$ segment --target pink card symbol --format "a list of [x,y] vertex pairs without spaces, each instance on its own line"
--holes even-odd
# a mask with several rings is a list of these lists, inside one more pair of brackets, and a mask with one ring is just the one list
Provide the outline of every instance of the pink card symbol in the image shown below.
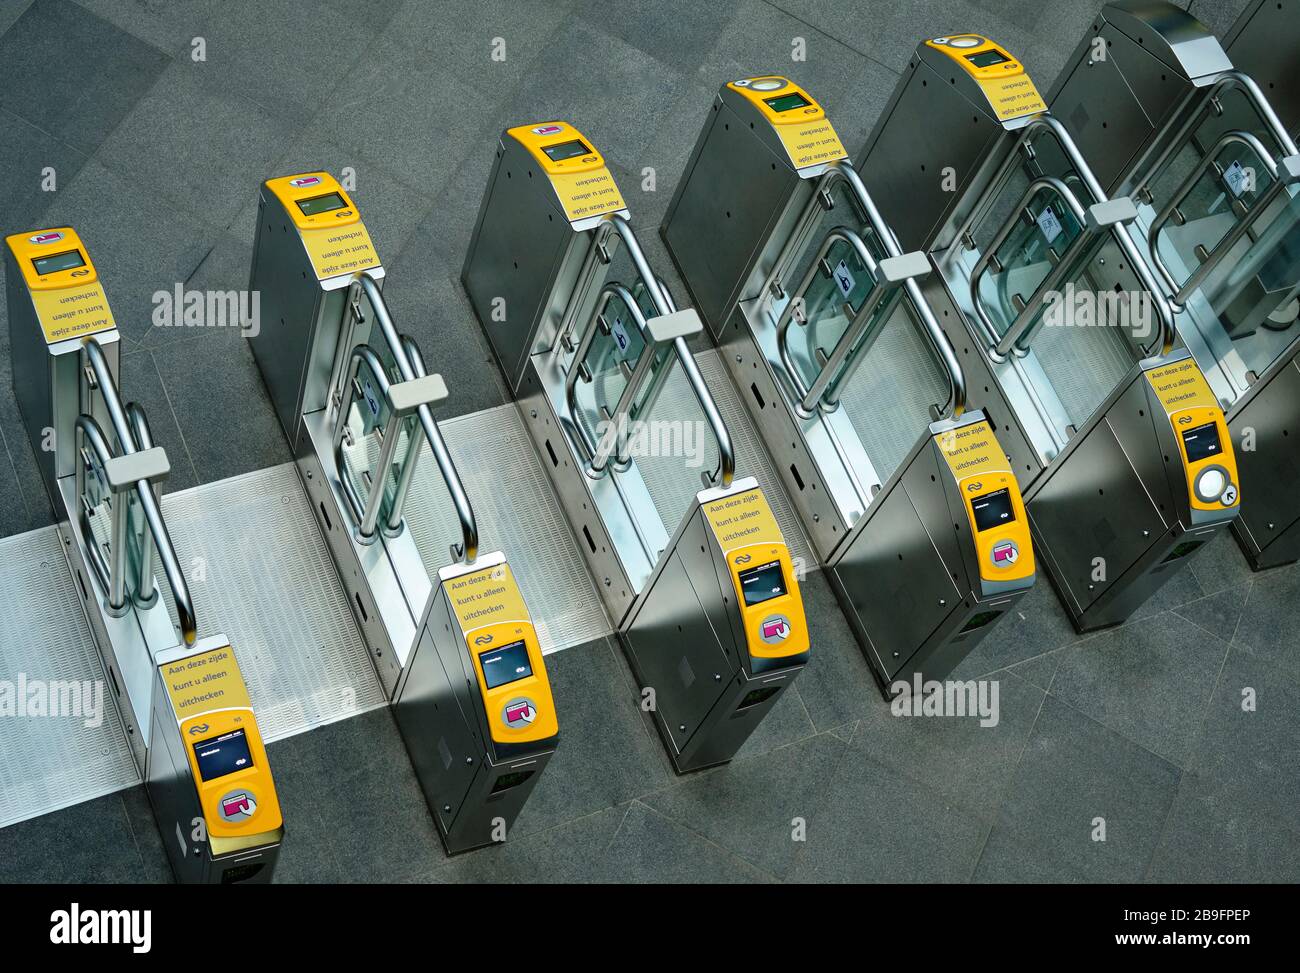
[[783,637],[787,634],[788,628],[783,619],[767,620],[763,625],[762,632],[763,638]]
[[508,723],[531,721],[532,711],[528,703],[523,702],[510,706],[506,708],[506,718]]
[[247,794],[241,794],[235,797],[224,800],[222,804],[222,811],[225,816],[229,817],[239,814],[251,814],[250,801]]
[[994,547],[992,553],[992,557],[995,564],[1009,564],[1013,563],[1017,560],[1018,552],[1014,543],[1007,542]]

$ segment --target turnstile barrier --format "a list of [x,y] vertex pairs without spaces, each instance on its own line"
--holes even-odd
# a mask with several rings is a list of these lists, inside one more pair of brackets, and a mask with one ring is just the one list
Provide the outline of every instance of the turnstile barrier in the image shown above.
[[[223,636],[197,640],[198,623],[186,578],[160,510],[159,486],[171,469],[164,449],[154,443],[146,413],[138,403],[121,401],[117,383],[121,340],[97,270],[77,232],[69,226],[7,236],[5,251],[8,313],[15,393],[51,503],[66,559],[136,764],[144,780],[176,879],[188,883],[258,883],[271,881],[283,831],[272,776],[230,642]],[[260,809],[250,796],[239,813],[214,790],[255,777]],[[220,675],[207,682],[180,677],[168,685],[164,670],[191,674],[211,652],[220,655]],[[155,569],[162,568],[175,620],[160,596]],[[243,764],[222,764],[233,749],[241,750]]]
[[[503,841],[558,742],[558,725],[535,629],[503,553],[479,554],[478,523],[432,409],[448,395],[442,376],[428,373],[416,341],[398,331],[383,295],[384,269],[358,208],[331,174],[316,171],[272,179],[262,184],[250,289],[260,292],[264,324],[248,337],[337,570],[447,849],[452,854]],[[406,519],[407,501],[426,450],[439,473],[459,534],[448,546],[449,560],[433,579]],[[514,627],[512,658],[528,670],[517,689],[530,695],[500,704],[500,684],[488,677],[482,653],[487,640],[503,637],[450,612],[469,579],[475,579],[472,599],[496,598],[492,608]]]
[[[1100,11],[1052,91],[1051,100],[1110,191],[1128,194],[1139,206],[1129,233],[1158,273],[1157,285],[1176,313],[1179,338],[1203,370],[1227,417],[1248,501],[1231,527],[1252,566],[1258,570],[1300,559],[1300,510],[1289,484],[1300,472],[1300,446],[1291,434],[1300,422],[1300,160],[1291,131],[1274,110],[1273,97],[1288,98],[1286,86],[1264,85],[1235,65],[1216,38],[1192,15],[1172,4],[1148,0],[1108,4]],[[1252,18],[1275,33],[1272,47],[1292,53],[1283,39],[1296,31],[1271,3],[1250,6],[1234,31],[1239,49],[1272,76],[1280,69]]]
[[[904,253],[851,164],[825,111],[806,90],[783,76],[760,76],[722,84],[662,226],[663,237],[720,347],[734,382],[757,424],[868,660],[887,695],[946,676],[1034,582],[1034,558],[1016,478],[984,414],[966,411],[966,378],[952,346],[920,292],[931,265],[923,252]],[[953,444],[962,459],[946,463],[945,444]]]
[[[1196,362],[1175,349],[1174,313],[1147,255],[1131,236],[1139,209],[1133,198],[1108,195],[1065,127],[1046,107],[1021,63],[1001,46],[978,34],[954,34],[921,42],[857,164],[862,180],[905,245],[925,249],[939,273],[923,288],[969,377],[973,397],[992,421],[1022,484],[1036,555],[1045,565],[1076,627],[1086,631],[1122,622],[1185,562],[1185,556],[1235,519],[1241,504],[1234,452]],[[1163,399],[1153,391],[1165,369],[1176,367],[1186,384],[1184,403]],[[1195,442],[1180,437],[1193,420],[1199,432]]]
[[[513,127],[502,134],[461,278],[558,495],[642,688],[641,704],[651,713],[679,773],[729,760],[808,659],[810,641],[793,563],[764,495],[753,480],[734,480],[735,460],[729,433],[685,341],[703,327],[694,309],[678,310],[648,262],[635,236],[623,198],[599,151],[572,125],[558,121]],[[716,465],[683,473],[677,455],[650,457],[640,444],[668,382],[683,381],[716,452]]]

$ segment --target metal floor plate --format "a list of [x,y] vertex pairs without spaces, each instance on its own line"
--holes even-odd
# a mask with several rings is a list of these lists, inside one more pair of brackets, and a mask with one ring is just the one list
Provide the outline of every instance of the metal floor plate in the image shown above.
[[[0,780],[0,828],[132,786],[139,780],[110,688],[103,683],[104,671],[79,603],[79,597],[61,551],[57,530],[49,527],[0,540],[0,588],[8,598],[9,610],[0,614]],[[97,684],[102,692],[102,718],[95,727],[82,715],[21,715],[13,709],[21,682],[27,687],[29,700],[35,680],[47,685],[54,681]]]
[[1031,347],[1074,426],[1081,427],[1106,397],[1122,380],[1135,361],[1121,329],[1116,327],[1044,327],[1036,333]]
[[[509,404],[446,420],[439,424],[474,509],[480,535],[480,552],[501,550],[509,560],[535,624],[544,655],[609,635],[613,630],[570,529],[515,405]],[[407,501],[405,517],[431,576],[451,562],[449,545],[460,538],[459,528],[444,484],[426,444]]]
[[231,638],[265,738],[274,741],[387,704],[293,463],[285,464],[164,496],[163,507],[173,542],[187,572],[199,618],[199,636],[221,632]]

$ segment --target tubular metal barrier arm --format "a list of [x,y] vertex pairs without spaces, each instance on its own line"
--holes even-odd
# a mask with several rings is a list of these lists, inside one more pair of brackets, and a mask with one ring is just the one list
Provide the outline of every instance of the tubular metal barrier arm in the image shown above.
[[1176,340],[1175,310],[1162,292],[1149,263],[1140,251],[1127,231],[1122,227],[1113,227],[1112,231],[1114,239],[1128,261],[1129,265],[1137,275],[1147,297],[1154,306],[1161,326],[1151,344],[1143,346],[1143,353],[1147,355],[1155,354],[1158,347],[1160,355],[1167,355],[1172,351]]
[[[1144,354],[1150,354],[1157,345],[1165,355],[1172,350],[1176,338],[1175,311],[1157,285],[1149,263],[1134,244],[1128,233],[1120,226],[1110,226],[1111,232],[1118,246],[1124,253],[1152,303],[1160,320],[1160,329],[1152,343],[1143,347]],[[1032,136],[1044,131],[1054,137],[1071,167],[1087,189],[1095,204],[1105,204],[1113,201],[1107,195],[1070,134],[1061,121],[1048,113],[1034,118],[1024,129],[1018,145],[1032,156]]]
[[[835,243],[840,242],[850,247],[874,280],[877,274],[877,265],[860,236],[853,230],[844,226],[836,226],[826,234],[798,287],[792,293],[789,301],[779,317],[776,326],[778,351],[785,367],[801,396],[806,396],[809,390],[799,376],[793,362],[789,347],[788,335],[791,324],[807,292],[823,269],[828,253]],[[800,310],[801,316],[807,312]]]
[[[417,410],[420,422],[456,509],[462,535],[461,545],[450,547],[454,561],[472,563],[477,557],[478,533],[475,515],[458,473],[428,404],[421,404]],[[372,307],[381,332],[404,382],[426,377],[423,358],[413,339],[399,335],[377,282],[369,272],[362,272],[356,277]],[[401,506],[395,503],[394,507],[400,520]]]
[[[142,536],[140,573],[137,582],[137,598],[142,605],[152,605],[156,593],[153,572],[153,553],[156,545],[151,533],[147,532]],[[142,406],[134,402],[127,402],[125,410],[140,449],[148,450],[153,448],[154,443],[146,414]]]
[[[461,532],[461,543],[449,545],[453,560],[472,564],[477,556],[479,537],[475,514],[454,462],[428,404],[422,404],[416,409],[425,435],[455,508]],[[402,335],[401,344],[416,378],[424,378],[427,373],[422,353],[413,339]],[[394,507],[400,521],[400,501]],[[410,462],[412,470],[415,464]]]
[[[965,412],[967,398],[965,376],[952,344],[936,320],[915,279],[910,277],[903,285],[909,303],[934,354],[946,373],[949,385],[949,400],[939,414],[956,418]],[[820,191],[828,194],[834,180],[841,179],[847,184],[853,196],[866,215],[868,223],[890,257],[902,256],[904,252],[895,235],[874,202],[856,170],[851,165],[837,164],[824,176]]]
[[679,362],[697,400],[716,438],[719,449],[719,477],[722,488],[730,487],[735,475],[735,459],[729,432],[706,385],[684,338],[679,337],[674,340],[674,348]]
[[[691,355],[684,338],[676,338],[674,344],[679,361],[718,444],[721,486],[729,487],[735,472],[735,458],[732,440],[726,425]],[[630,224],[620,216],[614,214],[609,219],[627,249],[634,266],[659,315],[673,314],[673,303],[650,266]]]
[[[148,529],[170,587],[180,629],[186,645],[193,645],[197,636],[197,619],[190,591],[155,495],[152,483],[145,478],[136,482],[135,487]],[[128,419],[128,409],[123,406],[102,348],[93,336],[83,341],[83,348],[94,375],[97,388],[105,405],[124,453],[131,454],[148,447],[136,441],[136,428],[142,429],[152,443],[143,409],[136,405],[130,410],[135,419]]]
[[345,376],[345,395],[337,416],[334,437],[334,454],[340,482],[352,513],[358,524],[359,541],[370,544],[375,538],[380,506],[383,494],[383,479],[391,465],[398,438],[397,432],[400,417],[390,410],[389,421],[383,432],[381,453],[366,501],[362,502],[347,472],[348,466],[343,446],[354,443],[348,424],[350,405],[359,388],[358,377],[362,365],[368,368],[381,396],[386,403],[390,401],[390,385],[384,368],[372,349],[363,344],[354,347]]
[[[880,269],[857,232],[844,226],[836,226],[826,234],[800,285],[795,291],[777,323],[777,341],[779,352],[790,379],[802,397],[796,410],[806,419],[814,415],[826,391],[845,366],[850,354],[860,342],[874,313],[891,288],[882,283]],[[819,273],[826,274],[829,269],[826,256],[837,242],[849,246],[870,275],[873,285],[861,308],[853,313],[853,319],[840,337],[811,386],[805,385],[795,366],[789,347],[789,332],[796,304],[802,301]]]

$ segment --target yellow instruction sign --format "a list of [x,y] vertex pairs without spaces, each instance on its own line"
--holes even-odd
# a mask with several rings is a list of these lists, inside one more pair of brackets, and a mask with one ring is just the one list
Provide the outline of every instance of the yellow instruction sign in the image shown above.
[[200,714],[229,709],[251,709],[251,701],[231,646],[218,648],[161,665],[160,670],[179,722]]
[[358,220],[341,226],[316,229],[304,229],[300,231],[302,239],[318,279],[323,280],[345,274],[351,274],[380,266],[380,260],[365,225]]
[[1007,458],[988,421],[980,421],[944,431],[934,436],[935,443],[943,454],[954,477],[959,481],[970,475],[985,474],[996,471],[1010,471]]
[[1047,112],[1047,107],[1028,74],[1020,73],[1010,77],[989,79],[981,78],[976,79],[999,121],[1006,121],[1032,114]]
[[845,159],[847,154],[830,120],[823,117],[803,123],[781,124],[774,127],[793,166],[798,169]]
[[1188,358],[1172,364],[1146,369],[1145,375],[1168,414],[1190,408],[1218,408],[1218,402],[1199,367],[1193,359]]
[[755,489],[703,504],[703,508],[707,519],[725,555],[735,549],[756,544],[784,544],[783,535],[767,501],[760,489]]
[[29,290],[34,308],[48,344],[79,338],[113,329],[116,323],[98,281],[50,290]]
[[470,574],[462,575],[443,582],[450,605],[463,630],[467,634],[476,629],[508,621],[531,621],[521,593],[509,565],[504,563]]
[[626,209],[626,205],[620,191],[607,167],[592,170],[569,172],[550,172],[549,177],[568,219],[573,222]]

